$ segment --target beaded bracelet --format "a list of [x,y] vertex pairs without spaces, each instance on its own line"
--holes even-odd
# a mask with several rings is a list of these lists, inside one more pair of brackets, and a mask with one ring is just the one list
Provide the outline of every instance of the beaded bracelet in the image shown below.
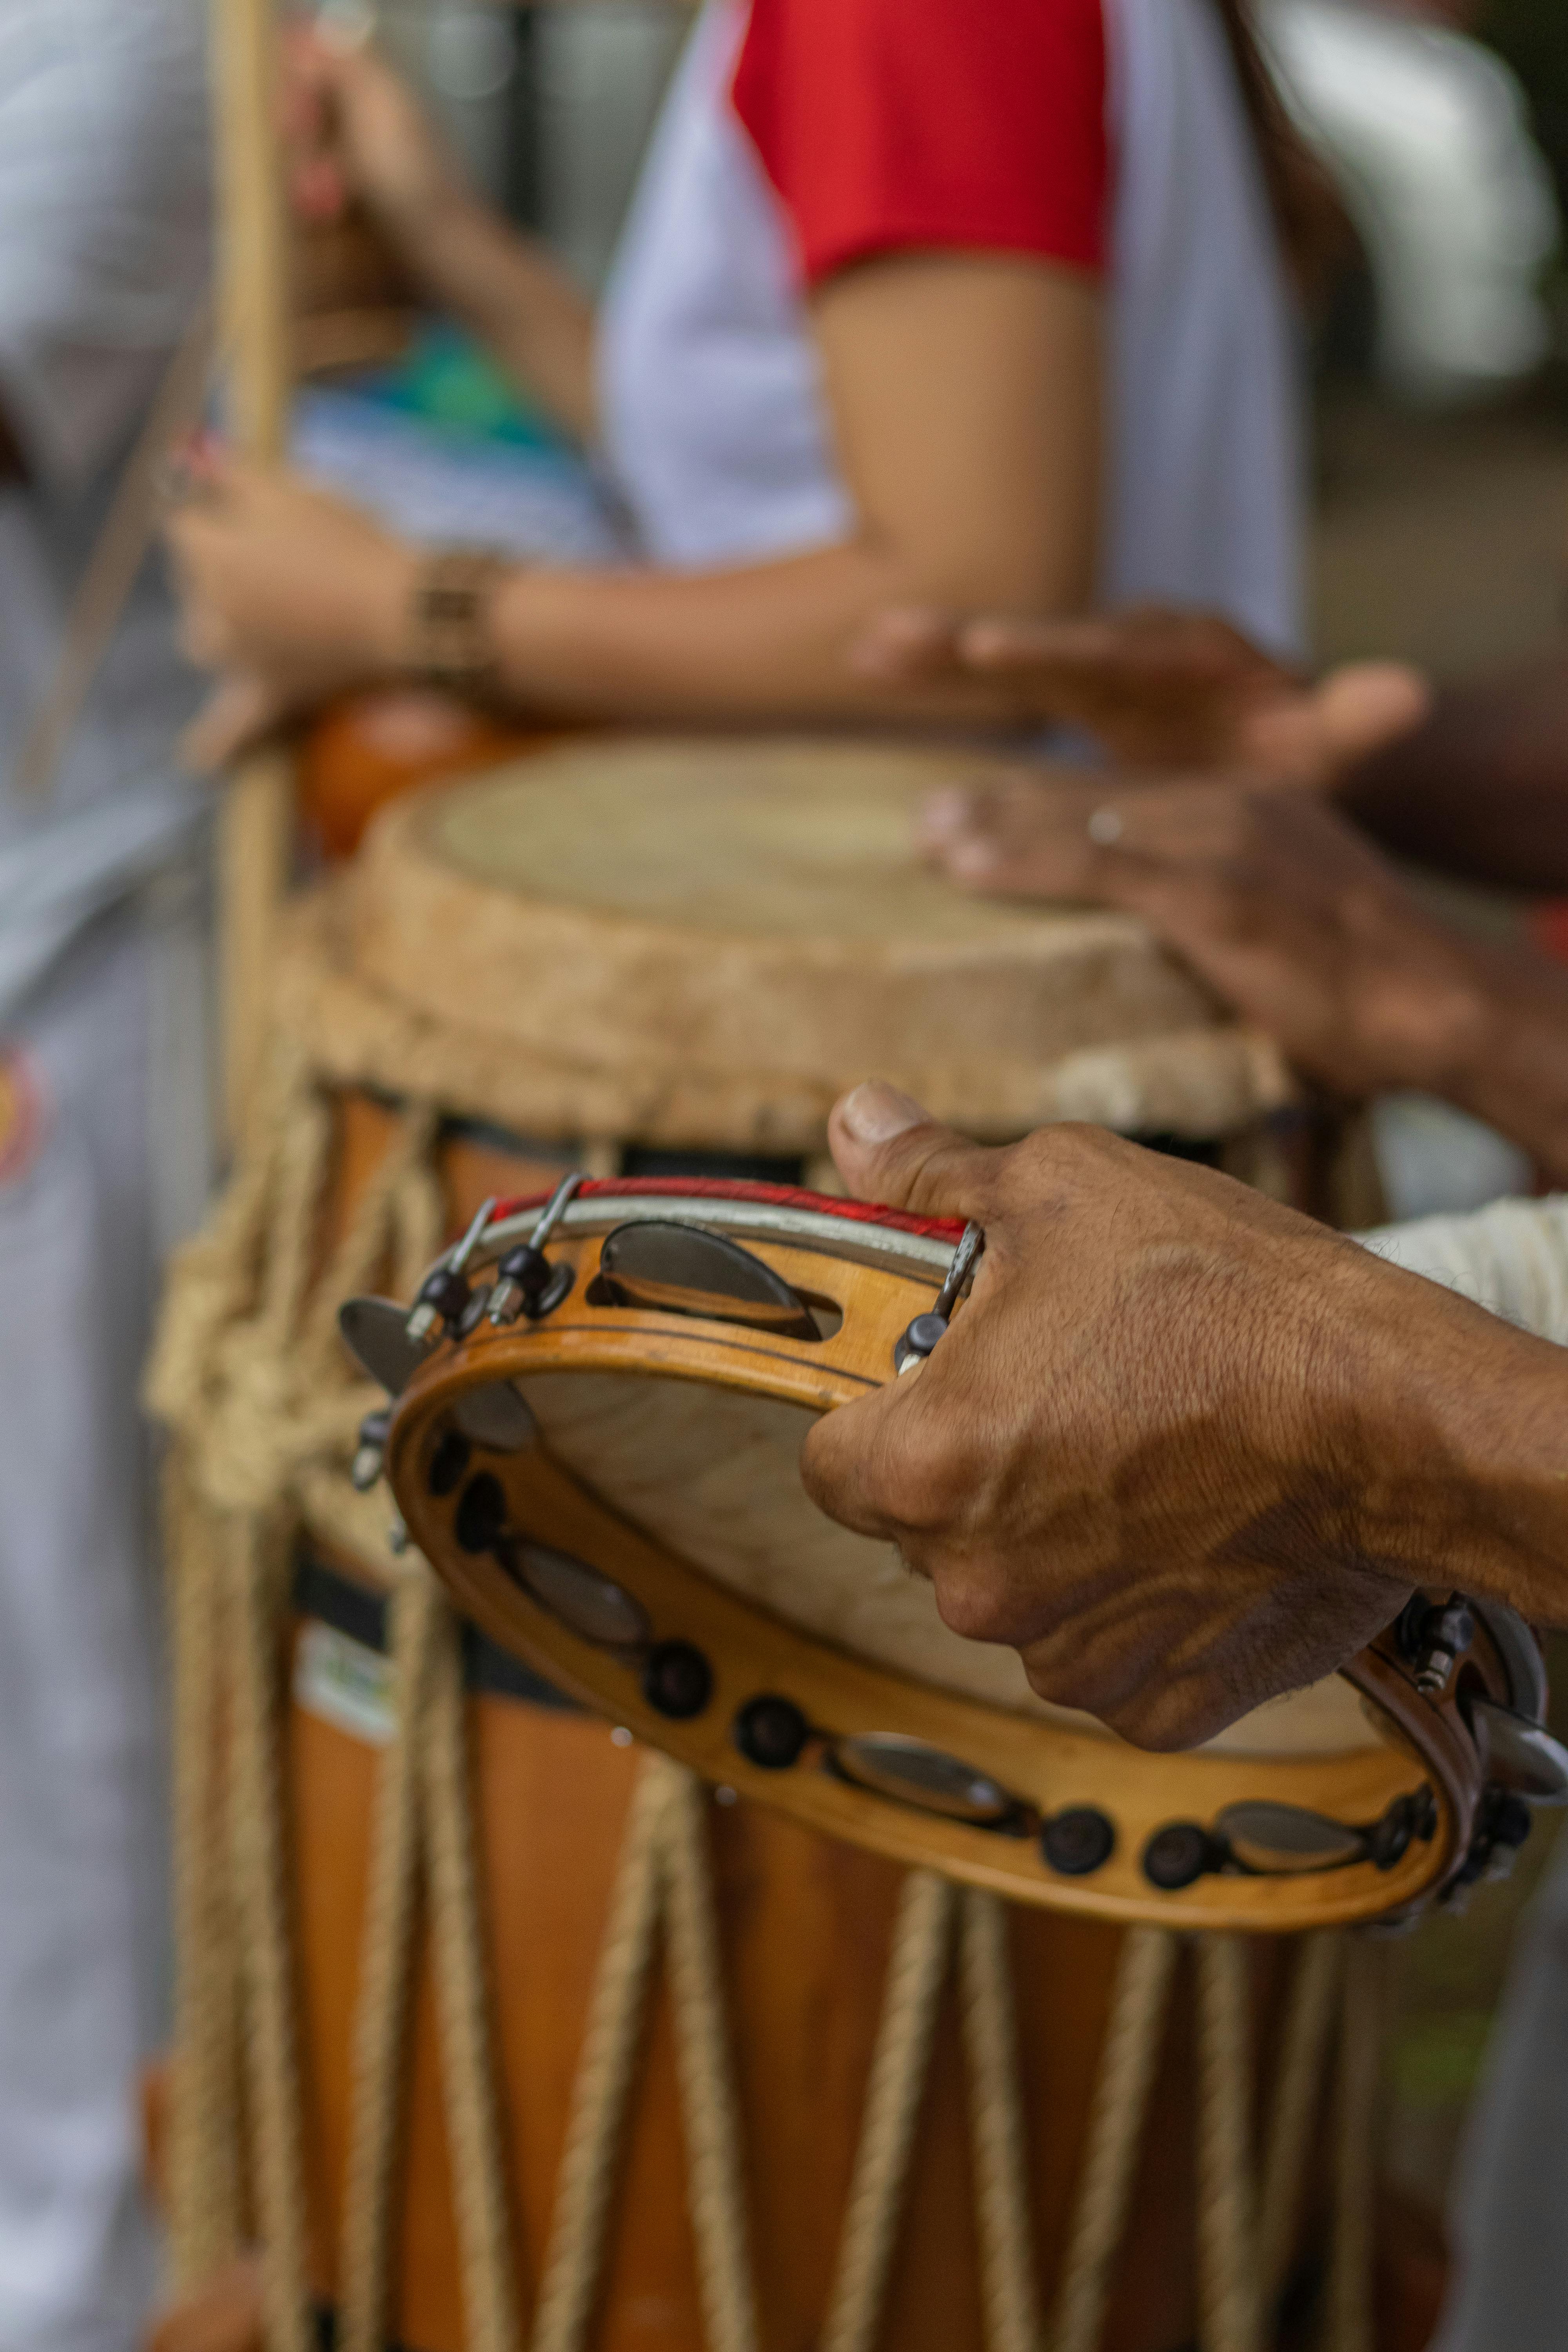
[[489,551],[456,548],[433,552],[420,566],[413,590],[411,667],[427,683],[472,696],[492,688],[499,677],[500,663],[491,624],[494,596],[509,567],[502,558]]

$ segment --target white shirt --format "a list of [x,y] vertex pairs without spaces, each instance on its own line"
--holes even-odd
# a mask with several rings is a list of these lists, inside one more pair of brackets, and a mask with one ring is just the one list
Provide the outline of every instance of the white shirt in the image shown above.
[[[1214,607],[1273,649],[1300,645],[1301,468],[1294,334],[1258,158],[1221,26],[1206,0],[1106,0],[1108,124],[1115,163],[1108,296],[1110,320],[1108,453],[1098,592],[1107,604],[1152,597]],[[730,102],[729,83],[747,18],[742,0],[709,0],[672,86],[605,297],[598,346],[605,451],[651,560],[689,569],[752,561],[840,541],[853,529],[853,507],[835,461],[816,352],[795,275],[788,220]]]
[[[200,695],[198,683],[176,655],[172,603],[157,555],[145,565],[45,806],[21,805],[7,774],[59,654],[69,601],[100,530],[121,462],[205,284],[209,262],[204,0],[0,0],[0,402],[27,460],[28,482],[0,488],[0,1018],[69,936],[190,820],[196,795],[170,774],[171,741]],[[83,816],[113,800],[113,819],[100,828]]]

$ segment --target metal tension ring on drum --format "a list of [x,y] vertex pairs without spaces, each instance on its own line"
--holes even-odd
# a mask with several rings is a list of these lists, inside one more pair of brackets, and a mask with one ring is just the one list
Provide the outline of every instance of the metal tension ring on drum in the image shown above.
[[571,1291],[574,1278],[573,1267],[563,1263],[552,1266],[542,1250],[584,1180],[583,1171],[573,1171],[562,1180],[536,1222],[528,1242],[510,1249],[498,1263],[496,1282],[489,1294],[486,1310],[490,1326],[500,1328],[515,1321],[520,1314],[531,1321],[542,1320],[562,1304]]
[[900,1376],[928,1357],[947,1331],[954,1307],[968,1286],[984,1245],[984,1232],[976,1223],[969,1222],[956,1248],[933,1307],[913,1318],[894,1347],[895,1371]]
[[461,1324],[474,1295],[464,1272],[498,1204],[494,1196],[483,1202],[459,1244],[426,1278],[405,1324],[408,1340],[421,1347],[428,1342],[438,1321],[454,1332]]

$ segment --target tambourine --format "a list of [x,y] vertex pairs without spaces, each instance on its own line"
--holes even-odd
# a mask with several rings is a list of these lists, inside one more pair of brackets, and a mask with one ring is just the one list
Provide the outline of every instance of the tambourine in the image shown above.
[[1528,1801],[1568,1795],[1568,1756],[1543,1729],[1546,1687],[1535,1637],[1508,1608],[1425,1593],[1336,1676],[1265,1706],[1195,1751],[1152,1756],[1031,1692],[1016,1652],[954,1635],[895,1549],[827,1520],[800,1485],[800,1444],[814,1418],[865,1394],[942,1342],[984,1241],[974,1230],[779,1186],[685,1179],[567,1181],[547,1202],[489,1204],[426,1279],[413,1307],[360,1298],[342,1310],[344,1339],[395,1401],[365,1426],[355,1476],[366,1485],[385,1467],[406,1531],[467,1615],[584,1705],[725,1786],[838,1837],[1030,1903],[1123,1921],[1283,1932],[1405,1912],[1501,1865],[1529,1831]]

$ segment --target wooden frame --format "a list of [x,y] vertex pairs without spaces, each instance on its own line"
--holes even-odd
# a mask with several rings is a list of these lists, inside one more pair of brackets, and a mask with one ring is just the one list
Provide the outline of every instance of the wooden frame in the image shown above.
[[[646,1612],[656,1639],[692,1642],[712,1664],[712,1698],[690,1720],[673,1721],[645,1696],[637,1658],[581,1638],[510,1576],[498,1550],[468,1549],[455,1530],[466,1485],[432,1492],[432,1461],[465,1391],[572,1370],[675,1378],[831,1410],[891,1378],[893,1343],[913,1315],[927,1308],[942,1276],[921,1246],[867,1264],[866,1229],[847,1224],[844,1252],[742,1226],[746,1246],[798,1290],[836,1300],[844,1317],[837,1333],[809,1344],[702,1318],[595,1303],[600,1243],[626,1212],[699,1214],[713,1206],[595,1199],[573,1208],[551,1251],[575,1271],[570,1297],[546,1321],[494,1329],[482,1318],[466,1339],[439,1344],[398,1400],[388,1444],[387,1472],[411,1535],[468,1615],[575,1697],[704,1774],[827,1832],[1032,1904],[1124,1923],[1288,1932],[1390,1916],[1431,1895],[1465,1857],[1482,1787],[1479,1762],[1451,1692],[1439,1701],[1421,1696],[1392,1638],[1360,1654],[1346,1675],[1372,1703],[1377,1738],[1352,1752],[1292,1756],[1207,1751],[1152,1758],[1095,1732],[1010,1712],[914,1680],[821,1638],[740,1595],[635,1526],[552,1460],[546,1443],[475,1454],[505,1490],[508,1525],[608,1576]],[[1211,1822],[1226,1804],[1271,1799],[1363,1825],[1429,1788],[1437,1824],[1384,1870],[1368,1862],[1281,1877],[1212,1872],[1173,1893],[1155,1889],[1140,1864],[1150,1836],[1175,1822]],[[827,1762],[836,1738],[889,1734],[930,1744],[1024,1800],[1032,1821],[1092,1804],[1114,1823],[1115,1849],[1092,1875],[1064,1877],[1046,1867],[1035,1839],[919,1811],[847,1783]],[[786,1770],[749,1763],[732,1737],[740,1706],[763,1693],[788,1697],[813,1727],[810,1750]],[[1481,1633],[1472,1661],[1488,1689],[1508,1703],[1508,1673]],[[474,1272],[529,1228],[522,1216],[488,1234]]]
[[[285,198],[274,122],[279,53],[275,0],[213,0],[211,20],[214,120],[218,201],[217,251],[219,336],[226,358],[230,426],[237,447],[248,457],[273,462],[284,454],[292,371]],[[288,750],[268,746],[242,756],[228,778],[219,827],[217,862],[225,1116],[230,1147],[237,1145],[254,1114],[260,1083],[277,918],[289,878],[293,836],[293,760]]]

